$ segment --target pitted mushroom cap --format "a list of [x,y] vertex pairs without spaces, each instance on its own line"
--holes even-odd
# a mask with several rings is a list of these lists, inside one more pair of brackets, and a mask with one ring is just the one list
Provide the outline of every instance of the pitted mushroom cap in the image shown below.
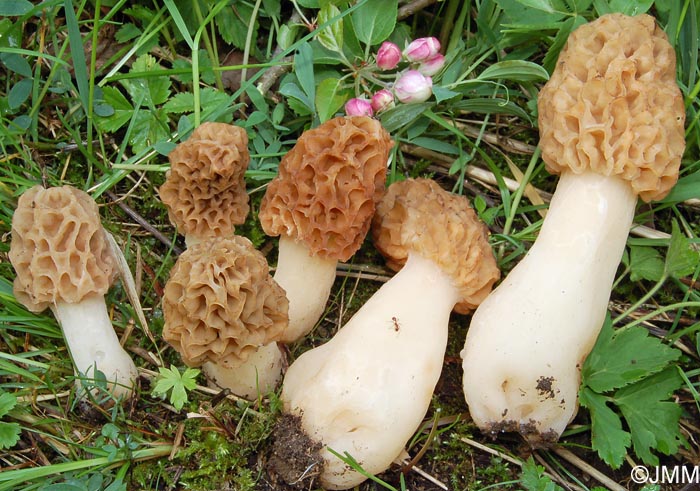
[[34,312],[39,312],[58,302],[78,303],[90,294],[105,295],[117,274],[116,263],[100,220],[97,204],[87,193],[70,186],[47,188],[37,185],[24,192],[20,197],[12,219],[11,242],[9,257],[17,275],[14,282],[14,295],[25,307]]
[[242,128],[225,123],[205,122],[195,129],[190,137],[175,147],[168,156],[171,165],[166,182],[160,187],[159,194],[168,211],[170,221],[175,225],[181,234],[201,239],[213,236],[229,236],[233,234],[235,226],[243,223],[249,211],[249,198],[246,192],[244,174],[249,164],[248,139],[246,131]]
[[579,174],[589,169],[606,176],[618,176],[629,181],[634,191],[645,201],[662,199],[677,181],[680,162],[685,146],[684,128],[685,114],[683,97],[676,83],[676,64],[675,54],[664,33],[649,14],[632,17],[621,14],[608,14],[575,30],[562,51],[553,74],[540,93],[538,104],[542,157],[549,171],[557,174],[567,169]]
[[165,325],[163,331],[163,338],[180,353],[185,363],[191,366],[199,366],[208,360],[229,369],[238,366],[260,347],[276,340],[288,323],[288,301],[284,291],[270,276],[267,261],[248,239],[240,236],[233,236],[229,238],[211,238],[189,247],[178,259],[172,270],[164,291],[163,306]]
[[280,163],[278,176],[270,183],[261,204],[259,219],[264,230],[269,236],[287,235],[307,246],[311,254],[324,258],[346,261],[359,249],[369,229],[376,203],[383,195],[388,156],[393,143],[389,135],[377,120],[367,117],[337,117],[303,133],[292,150],[285,155]]
[[416,253],[436,263],[449,276],[460,293],[461,299],[453,309],[457,312],[463,314],[475,309],[485,298],[500,275],[492,250],[488,242],[488,229],[479,219],[466,198],[443,190],[435,181],[428,179],[406,179],[392,184],[378,205],[372,228],[375,246],[385,257],[390,268],[397,271],[404,265],[410,252]]

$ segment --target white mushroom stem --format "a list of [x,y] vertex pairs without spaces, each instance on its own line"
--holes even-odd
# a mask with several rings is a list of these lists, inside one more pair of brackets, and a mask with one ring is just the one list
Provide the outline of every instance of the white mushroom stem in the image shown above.
[[250,400],[254,400],[275,390],[282,377],[282,371],[286,361],[285,357],[275,341],[261,347],[246,360],[243,364],[233,368],[229,368],[210,362],[206,362],[202,365],[202,369],[208,380],[217,387],[229,389],[233,394]]
[[477,309],[472,318],[463,352],[464,390],[471,416],[480,428],[487,431],[519,431],[533,442],[540,439],[556,440],[576,413],[581,365],[592,348],[604,321],[613,282],[633,219],[637,197],[627,182],[618,177],[607,177],[590,172],[579,175],[563,172],[536,241],[523,259]]
[[78,375],[77,384],[81,386],[81,379],[96,379],[96,370],[103,373],[108,383],[108,389],[114,396],[127,398],[132,395],[135,381],[138,375],[134,362],[121,345],[113,327],[102,295],[89,295],[78,303],[56,302],[52,307],[54,314],[61,326],[66,343]]
[[275,281],[285,290],[289,303],[289,323],[282,334],[280,340],[284,343],[292,343],[303,337],[311,331],[324,312],[336,274],[337,260],[312,256],[307,248],[302,244],[287,236],[280,236],[279,243],[278,261],[274,276]]
[[319,479],[325,489],[348,489],[365,480],[364,476],[350,468],[328,451],[329,447],[340,454],[349,453],[368,472],[376,474],[386,470],[402,450],[425,416],[441,372],[446,346],[450,313],[458,299],[458,293],[451,280],[436,264],[413,253],[403,268],[377,291],[330,341],[303,354],[289,368],[284,378],[282,395],[285,411],[301,417],[302,427],[310,438],[325,445],[320,454],[325,462]]

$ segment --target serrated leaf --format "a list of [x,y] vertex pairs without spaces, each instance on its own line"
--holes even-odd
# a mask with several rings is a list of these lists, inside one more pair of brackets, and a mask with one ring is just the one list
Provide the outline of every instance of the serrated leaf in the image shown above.
[[680,278],[694,272],[700,261],[700,254],[692,247],[688,238],[684,236],[680,230],[678,223],[674,220],[672,223],[672,233],[665,263],[665,271],[668,276],[675,278]]
[[543,67],[535,63],[523,60],[507,60],[495,63],[481,72],[477,78],[480,80],[498,80],[500,79],[521,82],[536,81],[545,81],[549,79],[549,74]]
[[245,49],[250,20],[254,21],[252,39],[257,39],[257,33],[259,25],[256,19],[252,19],[254,7],[246,2],[236,2],[231,7],[222,9],[215,17],[215,22],[217,31],[225,42],[231,44],[241,50]]
[[625,418],[630,430],[634,450],[637,456],[647,465],[658,465],[660,459],[651,451],[655,450],[666,455],[671,455],[677,452],[684,440],[679,428],[679,422],[682,411],[681,407],[675,402],[668,400],[671,395],[682,386],[683,381],[675,367],[671,367],[663,371],[634,384],[617,391],[614,396],[614,400]]
[[[340,18],[321,30],[316,37],[321,44],[328,49],[335,52],[342,52],[343,40],[343,19]],[[318,14],[317,21],[319,25],[323,25],[333,18],[341,14],[340,10],[335,5],[328,3],[321,8]]]
[[660,281],[664,274],[664,261],[660,253],[654,247],[638,246],[630,246],[630,280],[637,281],[644,279],[651,281]]
[[116,32],[114,36],[116,42],[121,43],[126,43],[140,36],[142,33],[141,29],[132,23],[124,23]]
[[563,489],[554,483],[544,473],[544,467],[536,464],[532,456],[531,456],[523,463],[520,481],[525,491],[560,491]]
[[[146,75],[141,77],[122,81],[122,84],[130,95],[132,100],[143,100],[146,106],[153,106],[162,104],[167,101],[170,94],[171,81],[167,76],[161,75],[148,76]],[[137,58],[130,69],[130,73],[146,73],[162,69],[154,57],[149,54],[145,54]]]
[[394,29],[396,22],[398,10],[398,0],[384,0],[380,2],[372,2],[368,1],[352,12],[351,16],[355,32],[359,40],[371,46],[379,43],[387,39]]
[[6,415],[16,406],[17,400],[15,396],[11,394],[3,391],[0,395],[0,418]]
[[173,113],[180,114],[194,111],[194,95],[190,92],[180,92],[169,99],[163,106],[163,110],[168,113]]
[[605,462],[614,469],[619,468],[622,464],[628,448],[631,443],[631,435],[622,429],[622,422],[617,413],[607,405],[608,398],[594,392],[587,387],[583,387],[579,393],[579,401],[582,406],[587,408],[591,415],[591,437],[592,447]]
[[131,133],[128,138],[136,154],[144,150],[149,146],[163,140],[167,140],[170,136],[170,130],[165,124],[165,112],[161,109],[154,112],[142,109],[134,113],[132,119]]
[[334,78],[325,78],[319,85],[316,92],[316,99],[315,104],[319,116],[320,122],[324,122],[332,118],[340,109],[349,97],[348,91],[343,87],[340,79]]
[[608,315],[593,349],[585,361],[582,372],[582,383],[598,393],[605,393],[625,386],[664,369],[671,362],[680,358],[681,352],[664,344],[657,338],[651,337],[646,329],[639,327],[624,328],[617,331],[613,331],[611,319]]

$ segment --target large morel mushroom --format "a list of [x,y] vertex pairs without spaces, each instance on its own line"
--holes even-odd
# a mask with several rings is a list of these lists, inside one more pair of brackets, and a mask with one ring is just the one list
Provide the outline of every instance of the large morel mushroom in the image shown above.
[[632,17],[611,13],[573,31],[558,60],[555,71],[538,96],[541,155],[549,171],[561,176],[537,239],[525,257],[474,313],[463,350],[464,390],[471,417],[486,432],[519,431],[533,444],[556,440],[576,413],[581,366],[594,344],[604,320],[614,278],[635,213],[637,197],[647,201],[663,198],[676,182],[684,145],[684,102],[676,81],[675,53],[666,36],[649,15]]
[[76,383],[80,389],[86,379],[98,379],[98,371],[105,375],[109,392],[116,397],[129,397],[133,392],[134,383],[138,375],[134,362],[120,344],[108,313],[104,297],[117,275],[116,261],[101,223],[96,203],[87,193],[70,186],[65,186],[45,189],[38,184],[22,194],[12,219],[12,238],[9,256],[17,274],[14,284],[14,295],[29,311],[38,312],[51,308],[60,325],[77,374]]

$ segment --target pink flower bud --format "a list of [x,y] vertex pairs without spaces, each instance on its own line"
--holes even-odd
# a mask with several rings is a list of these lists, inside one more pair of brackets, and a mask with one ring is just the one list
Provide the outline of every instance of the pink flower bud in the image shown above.
[[381,89],[373,95],[371,101],[371,105],[375,112],[379,112],[390,108],[394,106],[394,96],[389,90],[385,89]]
[[396,96],[401,102],[408,103],[422,102],[428,99],[432,93],[432,79],[422,74],[416,70],[408,70],[398,79],[394,86],[394,92]]
[[428,37],[424,38],[419,38],[411,42],[406,48],[402,54],[411,62],[421,62],[430,59],[439,53],[440,47],[440,43],[438,39],[434,37]]
[[420,63],[420,64],[417,68],[418,71],[424,75],[429,76],[433,76],[441,70],[445,63],[445,58],[443,54],[438,54],[434,56]]
[[386,41],[384,41],[377,52],[376,58],[377,66],[382,70],[390,70],[396,67],[401,59],[402,54],[399,48],[396,44]]
[[345,107],[345,111],[348,116],[373,116],[373,110],[370,101],[365,99],[357,98],[353,98],[346,102]]

